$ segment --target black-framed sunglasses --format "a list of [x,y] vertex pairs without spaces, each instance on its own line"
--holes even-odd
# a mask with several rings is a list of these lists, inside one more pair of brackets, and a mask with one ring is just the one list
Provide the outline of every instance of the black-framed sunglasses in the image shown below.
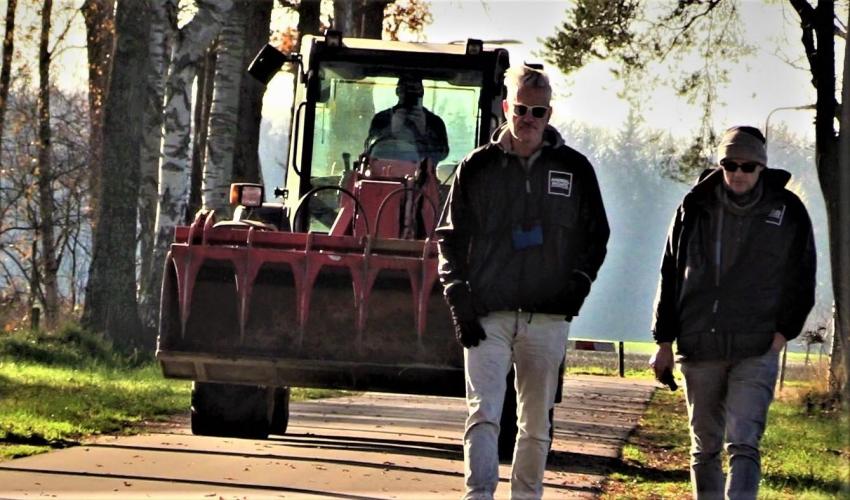
[[740,168],[741,171],[745,173],[752,173],[761,165],[756,162],[752,162],[738,163],[734,161],[728,159],[724,159],[720,161],[721,167],[726,171],[731,173],[736,171]]
[[543,118],[546,114],[550,108],[549,106],[529,106],[522,104],[513,104],[513,113],[518,116],[525,116],[530,109],[531,115],[535,118]]

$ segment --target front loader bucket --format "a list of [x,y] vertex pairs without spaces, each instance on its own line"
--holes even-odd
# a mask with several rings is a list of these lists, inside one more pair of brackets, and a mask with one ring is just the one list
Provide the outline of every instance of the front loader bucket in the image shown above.
[[166,376],[213,382],[285,386],[325,387],[430,394],[463,395],[463,352],[454,340],[448,309],[443,302],[436,276],[436,244],[413,240],[384,241],[324,235],[205,227],[200,236],[179,228],[166,265],[158,355]]

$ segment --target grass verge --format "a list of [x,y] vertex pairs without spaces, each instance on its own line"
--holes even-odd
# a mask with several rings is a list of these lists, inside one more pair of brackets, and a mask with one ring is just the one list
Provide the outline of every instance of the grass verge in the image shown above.
[[[25,456],[74,445],[87,436],[108,433],[136,433],[143,422],[166,419],[170,416],[188,411],[190,404],[191,382],[163,378],[158,365],[150,358],[127,357],[116,353],[106,341],[75,326],[69,326],[56,333],[26,332],[0,333],[0,460]],[[292,401],[324,397],[334,394],[329,391],[293,389]]]
[[[819,399],[807,384],[799,384],[795,389],[781,393],[770,409],[767,428],[761,447],[762,457],[762,480],[759,498],[776,499],[828,499],[847,496],[850,492],[850,432],[846,415],[840,411],[805,402]],[[681,390],[674,393],[660,388],[655,393],[638,427],[624,448],[622,462],[616,465],[604,488],[603,499],[645,498],[649,499],[690,498],[689,465],[689,443],[686,406]]]

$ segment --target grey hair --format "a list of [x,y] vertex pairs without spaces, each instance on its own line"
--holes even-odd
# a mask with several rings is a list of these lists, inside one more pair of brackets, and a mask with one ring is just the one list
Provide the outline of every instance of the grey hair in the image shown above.
[[551,100],[552,90],[548,75],[541,69],[534,68],[524,64],[523,65],[509,68],[505,76],[505,84],[507,88],[508,96],[515,96],[520,88],[532,88],[545,90],[547,94],[547,98]]

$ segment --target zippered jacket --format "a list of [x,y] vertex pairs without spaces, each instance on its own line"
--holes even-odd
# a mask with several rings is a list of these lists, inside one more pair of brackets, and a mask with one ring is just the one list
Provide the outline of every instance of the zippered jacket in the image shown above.
[[439,271],[441,282],[445,285],[461,282],[468,283],[478,315],[497,310],[519,310],[564,315],[568,320],[576,315],[585,295],[573,297],[575,287],[570,287],[570,279],[586,280],[583,292],[587,291],[604,259],[610,231],[594,169],[584,156],[565,145],[559,133],[548,125],[543,136],[544,146],[528,159],[528,168],[524,167],[520,158],[509,152],[508,126],[504,125],[494,132],[490,143],[471,152],[459,165],[436,233],[440,248]]
[[[770,348],[776,331],[790,340],[798,336],[814,303],[816,279],[816,257],[811,223],[807,211],[799,198],[784,187],[791,176],[784,170],[766,169],[761,172],[762,195],[759,201],[742,215],[732,218],[734,222],[745,226],[739,241],[723,242],[723,207],[718,195],[723,175],[722,168],[705,171],[677,209],[668,237],[661,267],[661,277],[656,296],[653,335],[657,343],[676,341],[678,354],[685,360],[739,359],[764,354]],[[735,245],[734,262],[721,263],[723,245]]]

